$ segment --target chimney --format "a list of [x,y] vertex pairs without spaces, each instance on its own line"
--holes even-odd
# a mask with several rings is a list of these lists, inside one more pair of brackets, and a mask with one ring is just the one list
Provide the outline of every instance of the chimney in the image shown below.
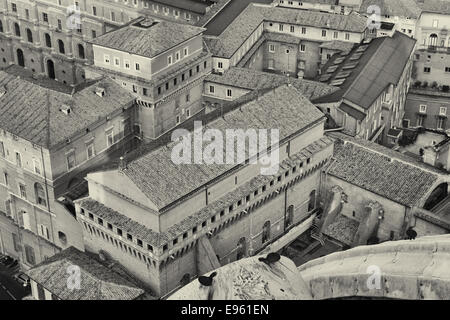
[[96,86],[95,92],[98,96],[103,97],[105,94],[105,88],[98,86],[97,88]]

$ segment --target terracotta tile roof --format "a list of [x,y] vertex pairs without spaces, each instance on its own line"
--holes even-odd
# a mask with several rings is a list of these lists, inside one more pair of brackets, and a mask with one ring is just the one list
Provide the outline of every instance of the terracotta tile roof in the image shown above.
[[[150,18],[143,18],[133,23],[107,33],[89,41],[93,44],[151,58],[192,38],[202,33],[206,29],[194,26]],[[150,27],[141,26],[148,23]]]
[[[43,147],[50,148],[64,141],[97,121],[101,117],[105,117],[117,110],[131,105],[134,100],[133,96],[109,78],[104,78],[71,93],[65,88],[60,89],[60,85],[48,80],[32,79],[30,75],[26,76],[23,71],[19,71],[15,68],[8,68],[0,73],[0,87],[4,87],[7,91],[0,98],[0,128]],[[101,87],[105,89],[105,94],[102,98],[95,93],[95,87]],[[71,106],[71,114],[64,114],[60,109],[64,105]]]
[[266,21],[277,22],[337,30],[341,31],[356,32],[363,32],[366,28],[366,18],[360,16],[355,14],[345,15],[326,13],[316,11],[296,10],[279,7],[273,7],[269,5],[253,4],[249,4],[247,7],[215,40],[209,43],[210,49],[214,56],[226,58],[231,58],[236,51],[262,22]]
[[[368,109],[386,88],[391,84],[397,84],[399,81],[412,52],[415,46],[415,40],[400,32],[396,31],[392,37],[383,37],[374,39],[367,45],[363,43],[358,46],[355,46],[349,54],[343,57],[339,55],[334,55],[324,66],[321,73],[322,75],[329,74],[326,80],[327,83],[331,83],[335,80],[340,79],[344,79],[339,91],[315,100],[316,103],[329,102],[334,102],[344,99],[350,101],[363,108]],[[357,64],[352,69],[346,69],[346,67],[351,64]],[[342,77],[342,71],[351,73],[346,77]],[[338,66],[331,72],[329,72],[331,66]],[[357,50],[365,49],[362,51]]]
[[257,90],[276,87],[285,84],[290,83],[303,95],[308,98],[312,99],[327,95],[338,90],[338,88],[330,85],[315,81],[294,78],[276,74],[258,71],[248,68],[231,67],[223,75],[215,74],[210,74],[206,79],[206,81],[252,90]]
[[[225,164],[221,165],[213,164],[209,165],[201,164],[175,164],[171,158],[172,147],[177,143],[173,142],[156,150],[152,151],[129,163],[123,173],[131,179],[138,188],[160,209],[193,191],[230,170],[237,165]],[[223,132],[227,129],[278,129],[280,141],[289,136],[304,129],[312,124],[322,120],[325,116],[294,87],[282,86],[268,92],[217,119],[202,128],[205,130],[209,128],[217,129]]]
[[[312,143],[296,154],[285,160],[281,163],[277,174],[273,175],[258,175],[246,183],[213,202],[194,214],[173,225],[166,232],[158,232],[154,231],[147,226],[144,226],[116,211],[90,198],[78,200],[81,207],[96,215],[126,232],[137,236],[139,239],[156,247],[161,246],[176,238],[215,215],[223,209],[228,208],[231,204],[235,204],[238,200],[242,200],[247,195],[267,184],[272,180],[276,179],[278,175],[309,158],[314,154],[326,148],[334,142],[329,137],[324,137]],[[277,185],[272,188],[278,188]]]
[[439,174],[422,166],[413,159],[394,151],[371,142],[362,142],[365,144],[360,144],[361,139],[352,138],[340,133],[333,133],[328,135],[337,139],[335,146],[334,157],[336,160],[329,168],[329,174],[345,181],[403,205],[410,207],[416,206],[421,199],[428,193],[441,176]]
[[[29,277],[62,300],[132,300],[142,296],[145,292],[118,274],[86,254],[73,247],[70,247],[30,269],[26,272]],[[75,265],[79,267],[81,276],[80,289],[69,289],[67,283],[68,275],[68,268]]]
[[350,245],[353,243],[353,240],[359,226],[359,222],[344,215],[339,214],[331,224],[327,226],[323,233],[326,235],[331,237],[345,244]]

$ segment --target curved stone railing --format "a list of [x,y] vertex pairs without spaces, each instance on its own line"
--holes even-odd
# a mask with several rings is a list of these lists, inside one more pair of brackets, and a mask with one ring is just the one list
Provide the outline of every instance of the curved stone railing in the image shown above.
[[361,246],[342,252],[338,252],[308,262],[298,268],[305,282],[309,285],[310,291],[314,299],[322,299],[352,297],[372,297],[406,299],[450,299],[450,235],[441,235],[418,238],[414,240],[392,241],[376,245],[366,246]]

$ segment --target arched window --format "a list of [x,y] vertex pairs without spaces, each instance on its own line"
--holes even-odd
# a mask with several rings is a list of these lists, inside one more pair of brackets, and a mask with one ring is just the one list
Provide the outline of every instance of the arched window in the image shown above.
[[315,209],[316,205],[316,190],[312,190],[309,196],[308,211],[311,211]]
[[14,24],[15,34],[15,35],[19,37],[21,36],[20,29],[19,25],[16,23]]
[[262,242],[263,244],[268,241],[270,240],[270,233],[271,225],[270,221],[266,221],[263,226],[262,237]]
[[63,54],[65,54],[65,50],[64,43],[62,40],[58,40],[59,52]]
[[47,204],[44,190],[41,184],[36,182],[34,185],[34,189],[35,193],[36,201],[39,205],[46,206]]
[[78,54],[81,59],[85,59],[85,53],[83,45],[79,44],[78,45]]
[[3,24],[1,20],[0,21],[0,32],[4,33],[3,32]]
[[51,42],[51,38],[49,34],[47,33],[45,33],[45,42],[47,47],[51,48],[52,46]]
[[60,231],[58,231],[58,237],[62,244],[65,245],[67,242],[67,238],[64,232]]
[[438,36],[434,33],[429,36],[429,40],[428,45],[431,46],[437,46],[438,40]]
[[26,30],[27,34],[27,38],[28,42],[31,42],[32,44],[33,40],[33,35],[30,29],[27,28]]

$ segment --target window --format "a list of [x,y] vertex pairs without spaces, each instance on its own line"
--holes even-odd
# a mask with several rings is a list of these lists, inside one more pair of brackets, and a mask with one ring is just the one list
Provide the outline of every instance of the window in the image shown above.
[[445,71],[446,73],[450,73],[450,67],[445,67]]
[[17,7],[15,3],[12,3],[12,10],[13,12],[17,12]]
[[423,116],[418,116],[417,121],[417,126],[419,127],[423,126]]
[[27,28],[26,30],[27,34],[27,41],[31,43],[33,43],[33,35],[30,29]]
[[94,30],[91,31],[92,35],[92,38],[96,38],[96,31]]
[[215,87],[211,85],[209,87],[209,92],[212,94],[214,94],[215,90]]
[[16,22],[14,25],[15,31],[15,35],[18,37],[22,36],[21,35],[20,28],[18,24]]
[[91,142],[86,145],[87,158],[88,160],[94,157],[95,155],[95,149],[94,144],[95,143]]
[[345,33],[345,40],[350,40],[350,34],[349,33]]
[[1,157],[5,157],[5,154],[4,145],[2,141],[0,141],[0,155]]
[[35,171],[35,173],[40,175],[41,173],[41,167],[40,163],[37,159],[33,159],[34,173]]
[[4,172],[4,181],[5,185],[9,186],[7,185],[9,185],[9,181],[8,177],[9,177],[7,172]]
[[322,37],[326,37],[327,33],[327,31],[326,30],[322,30]]
[[58,42],[59,52],[62,54],[66,53],[65,52],[65,48],[64,43],[63,41],[59,39]]
[[67,238],[65,234],[66,233],[61,232],[60,230],[58,233],[58,237],[62,244],[63,242],[64,246],[67,242]]
[[45,33],[45,42],[47,47],[51,48],[52,46],[51,42],[51,38],[49,34],[47,33]]
[[271,225],[270,221],[266,221],[263,226],[262,237],[262,242],[263,244],[270,240],[270,231]]
[[190,117],[190,109],[186,109],[186,116],[189,117]]
[[[338,38],[338,33],[339,32],[335,31],[333,33],[333,38],[336,39]],[[322,36],[324,36],[323,34]]]
[[294,26],[290,26],[290,32],[293,33],[295,32],[295,27]]
[[301,44],[300,47],[300,52],[305,52],[306,48],[305,44]]
[[21,154],[19,152],[15,152],[16,158],[16,162],[17,166],[22,167]]
[[43,15],[43,21],[48,23],[48,14],[46,13],[41,14]]
[[180,60],[180,52],[179,51],[175,53],[175,62],[176,62]]
[[283,24],[279,24],[279,31],[283,31],[284,27],[284,25]]
[[113,130],[110,130],[110,131],[106,133],[107,145],[107,147],[109,147],[113,145],[114,143],[114,137]]
[[140,70],[140,66],[139,63],[135,63],[135,70],[138,71]]
[[76,165],[75,153],[73,150],[66,155],[67,164],[67,168],[69,171],[73,169]]
[[223,62],[218,62],[218,67],[219,69],[223,69]]
[[190,102],[190,94],[186,94],[186,102]]
[[116,57],[114,59],[114,65],[119,67],[120,65],[120,59]]
[[437,121],[437,129],[440,130],[444,130],[444,118],[438,118]]
[[439,114],[440,115],[446,116],[447,110],[447,108],[445,107],[440,107]]
[[148,89],[147,88],[143,88],[143,94],[144,96],[148,96]]
[[302,27],[302,32],[301,30],[302,34],[306,34],[306,28],[304,27]]
[[420,105],[419,110],[419,112],[424,113],[426,113],[427,106],[425,105]]
[[316,190],[312,190],[309,196],[308,211],[308,212],[314,210],[316,206]]
[[92,12],[95,17],[97,14],[97,9],[94,5],[92,8]]
[[176,117],[176,123],[179,124],[180,122],[180,117],[178,114]]
[[232,97],[232,90],[231,89],[227,89],[227,97]]
[[36,182],[34,185],[34,189],[35,193],[36,203],[40,205],[45,206],[47,205],[46,199],[45,192],[41,184]]
[[50,238],[50,237],[48,229],[45,225],[41,224],[38,224],[38,234],[43,237],[47,239],[48,241]]
[[20,183],[19,184],[19,189],[20,197],[24,198],[25,200],[27,197],[26,190],[26,186],[24,184]]
[[110,56],[105,54],[104,57],[104,63],[109,64],[110,64]]
[[424,67],[424,73],[430,73],[431,69],[431,67]]
[[58,19],[57,22],[57,26],[58,30],[62,30],[62,23],[60,19]]
[[114,21],[115,21],[115,13],[113,12],[111,12],[111,20]]
[[172,57],[170,54],[167,58],[167,63],[168,65],[172,65],[173,61],[172,62]]
[[82,44],[78,44],[78,54],[79,58],[84,59],[85,59],[85,53],[84,48]]
[[184,57],[185,55],[186,57],[189,53],[189,48],[187,47],[186,46],[183,50]]
[[271,44],[269,46],[269,52],[273,52],[271,53],[275,52],[275,45]]
[[31,247],[27,245],[24,245],[25,249],[25,254],[27,263],[34,265],[35,264],[35,260],[34,249]]

